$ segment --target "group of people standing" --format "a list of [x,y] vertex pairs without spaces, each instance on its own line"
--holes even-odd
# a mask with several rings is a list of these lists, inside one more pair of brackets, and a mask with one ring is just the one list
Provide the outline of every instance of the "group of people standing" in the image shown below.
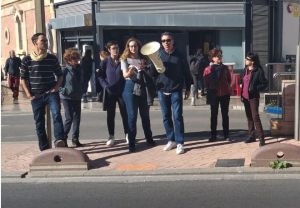
[[[176,148],[176,154],[184,154],[184,136],[183,99],[189,98],[192,78],[187,59],[181,55],[175,46],[175,39],[172,33],[166,32],[161,34],[161,42],[162,46],[158,53],[166,70],[160,74],[147,58],[140,51],[142,45],[140,41],[133,37],[127,40],[124,51],[120,55],[118,42],[109,41],[106,46],[108,53],[100,52],[101,63],[96,72],[96,80],[103,89],[103,109],[107,111],[107,124],[109,137],[105,145],[112,146],[116,143],[114,138],[116,104],[118,103],[123,124],[125,138],[131,153],[136,151],[136,138],[137,130],[136,126],[138,111],[141,117],[146,142],[150,147],[156,145],[152,134],[149,111],[155,96],[158,96],[163,119],[163,123],[168,141],[163,149],[167,151]],[[32,36],[34,51],[23,59],[21,65],[21,82],[27,96],[31,101],[39,143],[40,151],[50,148],[45,130],[45,106],[49,105],[53,118],[55,143],[55,147],[66,147],[69,132],[73,123],[72,144],[77,147],[82,146],[79,140],[79,129],[81,117],[81,108],[82,86],[84,82],[79,62],[81,57],[77,49],[71,48],[66,50],[63,57],[66,65],[62,70],[56,57],[46,52],[48,48],[46,36],[40,32]],[[204,85],[207,90],[207,98],[211,108],[211,133],[210,142],[216,141],[216,136],[218,109],[220,104],[222,116],[224,139],[229,140],[229,119],[228,115],[230,98],[230,88],[231,78],[228,68],[222,64],[222,50],[214,49],[209,52],[211,62],[203,72]],[[259,133],[260,145],[265,145],[264,136],[258,112],[259,91],[266,87],[267,83],[257,55],[249,53],[246,59],[245,75],[242,80],[242,100],[245,105],[250,137],[245,142],[255,142],[255,128]],[[65,121],[63,125],[60,111],[60,101],[61,99],[65,110]],[[183,89],[186,93],[183,98]]]

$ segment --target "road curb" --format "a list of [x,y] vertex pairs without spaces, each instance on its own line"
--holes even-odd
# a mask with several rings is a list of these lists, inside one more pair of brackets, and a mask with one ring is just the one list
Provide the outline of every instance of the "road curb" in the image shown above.
[[178,169],[160,170],[134,171],[105,170],[95,169],[90,170],[86,171],[42,171],[26,172],[2,172],[2,179],[14,179],[18,178],[23,180],[32,179],[45,179],[72,178],[74,179],[79,178],[105,178],[107,177],[111,179],[121,177],[139,177],[143,178],[152,177],[180,177],[178,178],[193,176],[203,177],[204,176],[217,177],[234,176],[245,177],[247,176],[251,178],[259,176],[268,175],[272,178],[295,178],[300,179],[300,167],[294,167],[286,169],[278,170],[274,170],[270,168],[235,167],[231,168],[212,168],[190,169],[184,169],[176,170]]

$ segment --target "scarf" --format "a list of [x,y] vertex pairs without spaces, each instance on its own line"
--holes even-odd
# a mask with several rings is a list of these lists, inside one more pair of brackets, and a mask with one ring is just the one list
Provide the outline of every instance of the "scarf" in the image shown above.
[[42,60],[47,56],[47,52],[43,54],[38,55],[34,52],[33,51],[30,55],[31,59],[35,61],[41,61]]

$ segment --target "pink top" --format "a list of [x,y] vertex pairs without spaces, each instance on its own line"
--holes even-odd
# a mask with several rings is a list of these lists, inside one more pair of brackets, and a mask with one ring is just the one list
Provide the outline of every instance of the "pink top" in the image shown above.
[[251,71],[247,69],[247,70],[243,78],[243,90],[242,94],[243,98],[247,99],[248,101],[249,99],[249,91],[248,93],[249,85],[251,76],[251,72],[253,71]]

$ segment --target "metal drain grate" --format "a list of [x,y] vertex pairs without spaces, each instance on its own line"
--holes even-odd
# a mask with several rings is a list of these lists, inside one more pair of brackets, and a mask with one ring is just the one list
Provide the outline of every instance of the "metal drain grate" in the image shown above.
[[244,166],[245,160],[244,158],[239,158],[241,159],[218,159],[216,163],[215,167],[239,167]]

